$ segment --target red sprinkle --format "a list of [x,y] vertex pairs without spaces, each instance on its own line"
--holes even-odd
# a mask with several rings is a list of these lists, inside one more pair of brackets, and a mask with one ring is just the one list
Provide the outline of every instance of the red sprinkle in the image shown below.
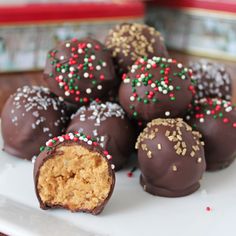
[[132,177],[133,175],[133,173],[132,172],[128,172],[127,175],[128,177]]
[[206,211],[208,211],[208,212],[212,210],[211,207],[207,206],[209,207],[206,207]]

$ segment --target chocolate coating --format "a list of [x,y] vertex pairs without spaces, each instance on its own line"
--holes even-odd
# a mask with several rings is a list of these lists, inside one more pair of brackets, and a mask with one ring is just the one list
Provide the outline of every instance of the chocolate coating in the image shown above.
[[231,101],[232,97],[232,84],[231,77],[229,73],[226,69],[225,66],[217,63],[209,62],[205,60],[201,60],[194,63],[190,63],[190,67],[192,70],[193,75],[192,76],[196,89],[195,99],[200,100],[198,99],[211,97],[212,98],[221,98],[225,100]]
[[102,147],[106,149],[112,156],[112,162],[115,166],[115,170],[121,169],[125,164],[129,158],[130,154],[134,151],[134,147],[136,136],[135,128],[131,122],[127,118],[124,111],[118,104],[109,102],[104,103],[100,103],[92,102],[88,107],[84,106],[78,109],[78,111],[73,115],[70,123],[67,129],[67,132],[82,132],[97,138]]
[[195,129],[202,133],[205,144],[205,153],[207,166],[207,170],[216,170],[224,168],[230,165],[236,156],[236,147],[235,143],[236,137],[236,108],[230,102],[223,100],[215,98],[209,98],[207,99],[205,98],[198,101],[194,101],[189,109],[186,117],[186,121]]
[[129,116],[138,120],[145,121],[150,121],[156,118],[170,118],[181,117],[191,102],[194,92],[194,88],[191,82],[191,75],[188,68],[183,67],[182,63],[177,63],[176,60],[156,57],[151,58],[153,59],[139,59],[132,67],[130,71],[127,75],[123,74],[123,81],[119,90],[119,99],[120,103]]
[[161,34],[152,27],[143,24],[133,23],[123,23],[118,25],[113,29],[110,30],[108,35],[106,39],[105,45],[112,51],[112,55],[119,74],[125,73],[130,70],[131,67],[138,58],[142,57],[146,57],[150,58],[154,56],[159,56],[168,57],[168,53],[164,44],[164,40]]
[[205,162],[203,144],[200,140],[200,133],[193,131],[191,127],[185,123],[182,119],[178,118],[179,119],[156,119],[146,125],[147,126],[139,136],[136,145],[136,149],[138,149],[138,159],[141,171],[140,182],[144,189],[146,191],[154,195],[169,197],[178,197],[187,195],[192,193],[198,189],[200,185],[199,182],[205,170],[206,165]]
[[[111,186],[110,191],[106,199],[95,208],[92,210],[85,209],[80,208],[74,209],[73,212],[85,212],[90,213],[94,215],[100,214],[109,200],[113,192],[115,184],[115,178],[114,167],[110,160],[109,154],[104,154],[104,150],[96,141],[96,139],[87,137],[83,134],[74,133],[74,134],[71,133],[64,135],[48,140],[40,153],[35,160],[33,176],[34,176],[35,191],[41,208],[45,210],[52,208],[64,208],[72,211],[68,206],[56,205],[48,203],[43,202],[41,198],[39,192],[38,187],[37,189],[40,172],[41,167],[43,166],[45,162],[51,158],[56,154],[57,150],[60,146],[70,146],[76,144],[84,147],[92,152],[97,152],[102,155],[104,160],[108,163],[108,168],[109,174],[112,179],[112,183]],[[79,189],[77,188],[74,190],[78,191]]]
[[105,95],[114,85],[115,81],[115,75],[114,68],[110,52],[101,43],[94,39],[88,38],[82,39],[74,39],[63,42],[53,49],[49,51],[44,72],[44,77],[47,82],[50,89],[57,95],[62,97],[67,101],[73,103],[87,103],[95,99],[99,99]]
[[12,155],[19,157],[19,158],[31,160],[34,155],[38,153],[39,148],[51,137],[58,135],[64,132],[68,121],[68,119],[64,102],[60,100],[46,88],[35,86],[25,86],[21,88],[18,88],[16,92],[8,98],[2,111],[2,118],[1,122],[2,130],[2,135],[4,143],[3,150]]

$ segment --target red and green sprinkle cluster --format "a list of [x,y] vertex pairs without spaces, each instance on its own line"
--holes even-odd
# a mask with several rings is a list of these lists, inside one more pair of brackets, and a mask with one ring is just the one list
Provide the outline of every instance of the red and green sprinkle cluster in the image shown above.
[[[129,98],[130,102],[140,102],[146,104],[152,103],[156,103],[160,102],[156,95],[160,94],[168,96],[170,101],[176,101],[176,91],[182,90],[180,86],[173,86],[173,80],[177,77],[182,80],[186,80],[192,76],[191,71],[187,68],[183,67],[182,63],[177,63],[176,59],[168,59],[160,57],[154,57],[151,59],[147,59],[147,56],[136,61],[136,63],[132,66],[129,74],[124,74],[122,79],[125,84],[131,83],[132,87],[132,94]],[[141,86],[145,86],[146,88],[145,95],[140,96],[136,90]],[[137,112],[134,105],[130,105],[130,109],[133,110],[133,118],[137,117],[138,113]],[[190,85],[188,89],[193,93],[195,93],[194,85]],[[165,115],[168,117],[171,113],[167,111]],[[175,65],[175,69],[173,72],[173,65]]]
[[[217,98],[204,98],[199,100],[195,100],[190,106],[188,110],[188,114],[186,117],[187,122],[189,120],[193,117],[201,123],[204,123],[207,116],[210,116],[214,118],[212,119],[220,119],[223,123],[228,124],[229,124],[234,128],[236,128],[236,116],[234,117],[233,117],[229,114],[233,111],[236,111],[234,106],[231,102]],[[194,124],[193,127],[196,128],[196,124]]]
[[[48,58],[50,61],[51,65],[53,65],[55,70],[55,75],[53,72],[49,73],[49,78],[55,79],[57,82],[59,87],[64,91],[64,96],[73,96],[75,101],[83,103],[88,102],[94,100],[90,96],[94,90],[101,90],[104,88],[101,84],[102,81],[105,80],[105,76],[103,72],[105,67],[107,67],[107,63],[104,61],[97,58],[100,52],[101,54],[102,52],[101,44],[100,46],[96,41],[87,42],[79,41],[75,38],[70,41],[64,43],[62,49],[57,49],[53,50],[48,53]],[[84,92],[80,90],[79,82],[84,79],[89,80],[90,87],[89,85]],[[82,92],[87,94],[87,96],[81,96]],[[96,77],[93,75],[96,70]],[[60,56],[57,55],[60,54]]]
[[[50,151],[56,144],[65,142],[66,141],[72,141],[76,142],[78,141],[82,141],[88,144],[88,145],[95,146],[93,147],[99,146],[99,143],[98,143],[96,138],[91,138],[93,137],[84,134],[82,133],[77,132],[73,133],[70,133],[56,137],[55,137],[51,139],[46,142],[46,146],[41,146],[40,148],[40,152],[44,151],[45,150]],[[104,150],[103,153],[109,161],[112,157],[108,152],[107,150]],[[113,164],[112,167],[113,168],[114,168]]]

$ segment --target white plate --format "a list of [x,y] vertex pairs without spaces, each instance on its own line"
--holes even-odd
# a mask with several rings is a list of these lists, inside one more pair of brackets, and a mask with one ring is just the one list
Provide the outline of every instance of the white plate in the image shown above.
[[[81,236],[94,235],[131,236],[150,236],[154,235],[167,236],[175,235],[188,236],[210,236],[235,235],[236,195],[236,161],[228,168],[222,171],[211,173],[206,173],[201,183],[201,188],[192,195],[185,197],[173,199],[153,196],[143,191],[139,183],[139,171],[135,172],[132,178],[127,177],[128,169],[118,172],[115,190],[111,199],[102,214],[95,216],[83,213],[71,213],[65,210],[49,210],[45,211],[40,209],[34,191],[32,172],[33,166],[30,162],[18,159],[0,151],[0,231],[11,235],[34,236],[38,235],[42,236],[64,235],[62,236],[77,235]],[[206,211],[206,207],[211,207],[210,211]],[[0,145],[2,148],[2,140],[0,136]]]

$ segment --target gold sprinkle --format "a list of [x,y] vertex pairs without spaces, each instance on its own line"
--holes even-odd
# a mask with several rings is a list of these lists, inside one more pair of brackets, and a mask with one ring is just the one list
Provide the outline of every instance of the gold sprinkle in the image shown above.
[[202,162],[202,158],[200,156],[197,160],[198,163],[201,163]]
[[157,149],[160,150],[162,149],[162,147],[160,143],[157,144]]
[[186,153],[187,151],[187,150],[185,147],[182,152],[183,157]]
[[182,141],[182,137],[179,135],[177,135],[178,140]]
[[180,149],[179,147],[176,152],[176,154],[180,155],[182,151],[181,147]]
[[147,151],[147,145],[146,144],[142,144],[141,146],[142,150]]
[[182,147],[185,148],[187,147],[185,142],[182,142]]
[[175,150],[179,148],[180,146],[180,142],[178,142],[174,147]]
[[172,168],[173,171],[177,171],[177,166],[175,165],[173,165]]
[[168,130],[166,130],[165,135],[167,138],[170,134],[170,131]]
[[152,152],[149,150],[147,153],[148,158],[152,158]]
[[193,157],[195,156],[195,152],[193,151],[191,151],[190,156]]

